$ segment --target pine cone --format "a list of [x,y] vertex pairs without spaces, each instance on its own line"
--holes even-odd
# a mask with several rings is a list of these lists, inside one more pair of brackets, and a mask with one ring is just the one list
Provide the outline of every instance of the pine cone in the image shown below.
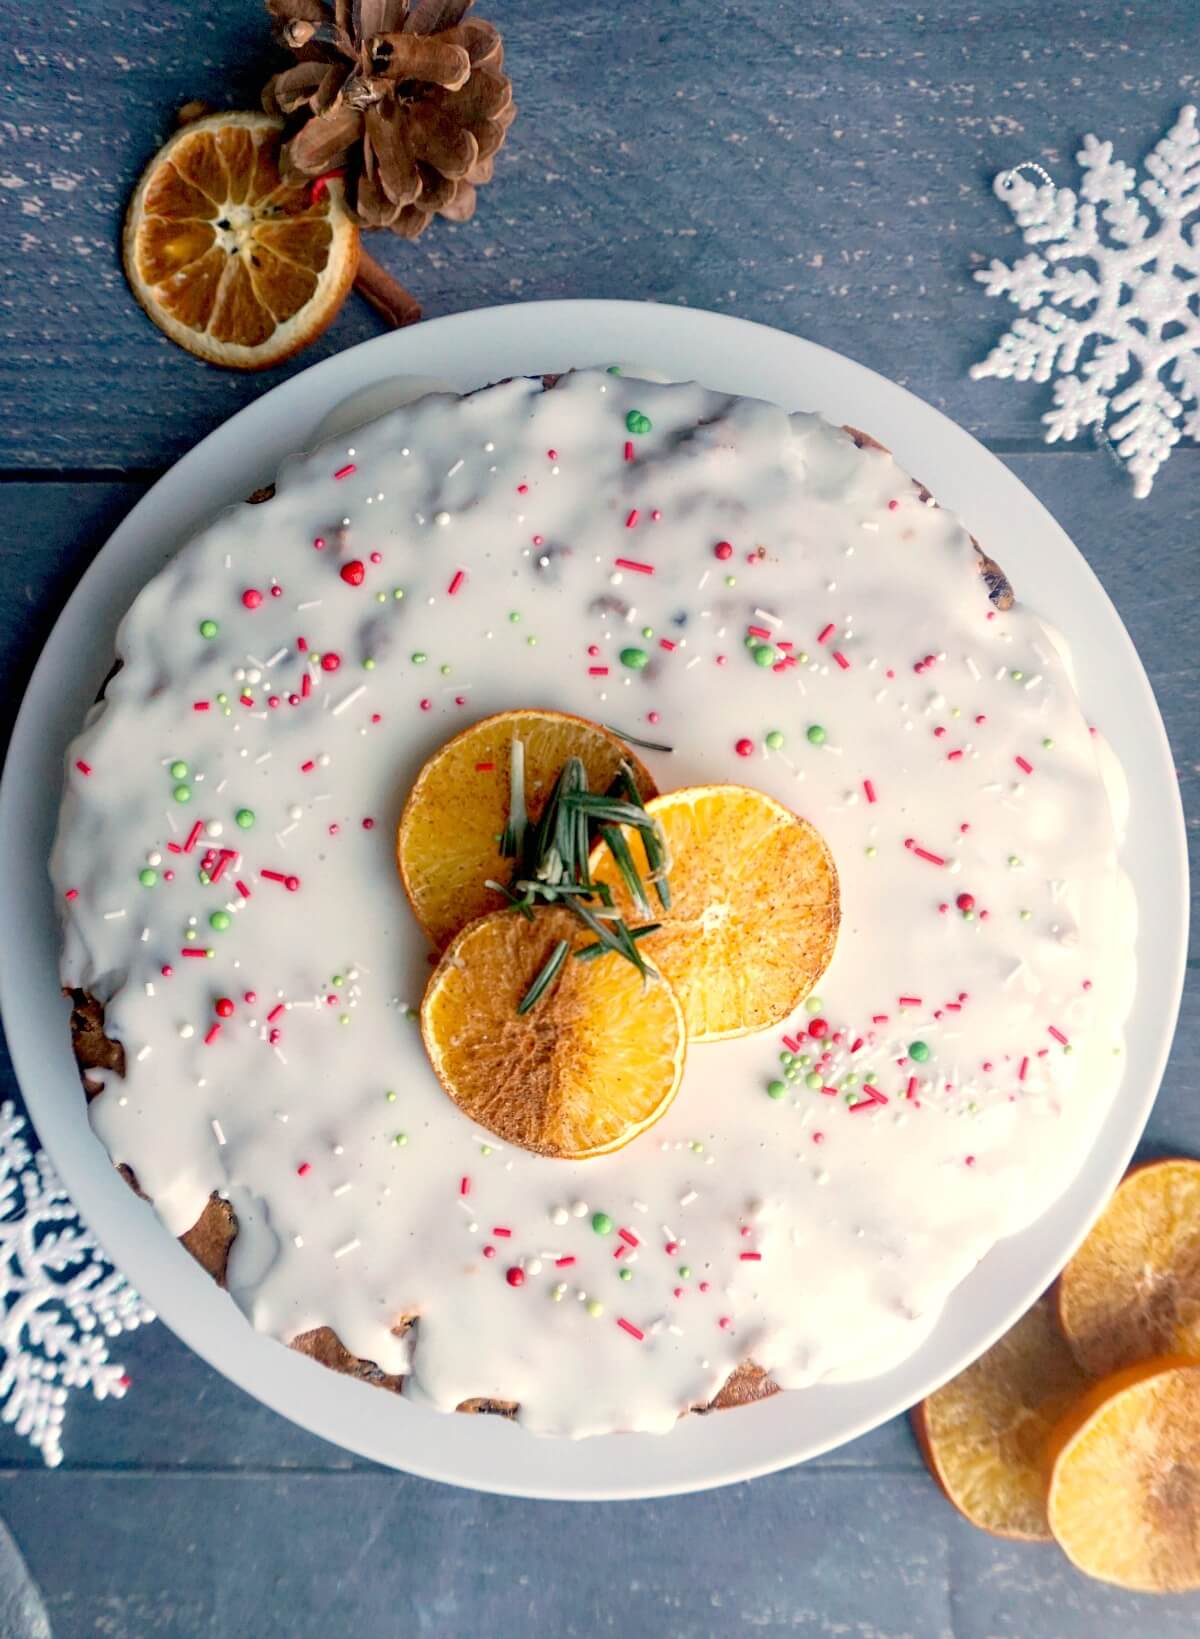
[[296,55],[297,63],[272,77],[263,91],[263,108],[291,119],[292,129],[282,151],[285,169],[313,178],[336,168],[344,173],[346,198],[362,227],[385,227],[407,238],[418,238],[436,213],[462,223],[474,213],[477,186],[490,180],[495,156],[516,113],[509,79],[502,73],[503,47],[497,30],[484,20],[464,20],[473,0],[286,0],[267,0],[278,40]]

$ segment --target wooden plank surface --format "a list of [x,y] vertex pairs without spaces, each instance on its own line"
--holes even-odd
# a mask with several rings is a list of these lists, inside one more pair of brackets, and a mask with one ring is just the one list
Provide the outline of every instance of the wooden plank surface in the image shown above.
[[[536,0],[478,0],[505,32],[521,115],[473,224],[437,227],[414,247],[376,234],[370,248],[420,294],[429,315],[546,296],[622,296],[716,308],[790,329],[863,360],[939,405],[1001,453],[1079,543],[1123,615],[1155,686],[1175,752],[1195,865],[1200,839],[1200,451],[1178,451],[1143,504],[1101,452],[1039,446],[1048,389],[965,378],[1008,319],[969,277],[983,260],[1020,254],[1019,240],[989,186],[996,171],[1030,157],[1072,184],[1077,141],[1091,129],[1134,162],[1198,88],[1195,0],[1049,7],[1009,0],[982,5],[722,0],[576,0],[552,10]],[[225,1381],[158,1324],[118,1343],[134,1385],[120,1404],[70,1403],[64,1468],[50,1474],[9,1428],[0,1428],[0,1509],[42,1589],[57,1639],[442,1635],[465,1639],[699,1639],[757,1631],[855,1639],[1181,1639],[1200,1630],[1200,1597],[1151,1602],[1079,1578],[1054,1549],[999,1542],[965,1527],[933,1488],[902,1419],[806,1467],[703,1497],[594,1507],[490,1499],[385,1472],[292,1426]],[[270,60],[257,0],[210,0],[203,8],[154,0],[92,0],[9,17],[0,136],[0,404],[0,746],[43,638],[80,573],[152,475],[282,376],[378,331],[373,315],[352,301],[324,340],[285,371],[251,378],[206,369],[167,345],[130,300],[116,256],[121,212],[135,176],[187,97],[250,107]],[[1200,1151],[1200,961],[1193,960],[1184,1017],[1142,1152]],[[0,1098],[16,1089],[0,1044]]]
[[[579,0],[549,10],[541,0],[497,0],[481,8],[502,26],[521,113],[472,223],[434,226],[414,247],[377,232],[370,248],[421,296],[429,316],[512,301],[579,296],[629,297],[718,309],[783,327],[846,352],[910,387],[982,436],[1011,445],[1037,439],[1049,389],[966,379],[966,367],[990,347],[1008,318],[969,276],[973,266],[1019,253],[1019,238],[989,186],[995,173],[1028,157],[1073,186],[1078,139],[1094,129],[1134,162],[1198,86],[1194,0],[1050,7],[1025,0],[934,0],[919,8],[889,0],[846,0],[829,7],[788,0],[671,0],[659,6]],[[1,468],[161,467],[282,376],[378,332],[378,319],[355,298],[322,341],[282,370],[250,378],[197,365],[155,331],[128,295],[118,261],[119,224],[135,176],[169,131],[173,110],[190,98],[251,107],[273,60],[257,0],[212,0],[201,8],[152,0],[93,0],[56,10],[57,26],[20,21],[0,129],[0,215],[11,273],[0,296]]]

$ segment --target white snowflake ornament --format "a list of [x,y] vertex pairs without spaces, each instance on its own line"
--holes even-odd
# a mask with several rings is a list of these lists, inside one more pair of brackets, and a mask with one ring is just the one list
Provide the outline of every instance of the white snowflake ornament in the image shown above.
[[1185,230],[1185,220],[1200,211],[1200,137],[1195,106],[1188,105],[1144,160],[1146,177],[1139,185],[1134,169],[1113,159],[1113,145],[1088,134],[1076,157],[1084,177],[1079,194],[1046,180],[1038,185],[1013,170],[997,176],[993,190],[1012,212],[1028,246],[1046,246],[1008,265],[996,259],[975,275],[991,296],[1006,296],[1026,317],[1017,317],[985,360],[971,367],[970,376],[1053,382],[1054,409],[1043,415],[1047,443],[1076,438],[1082,428],[1093,425],[1129,469],[1136,498],[1148,496],[1155,475],[1182,435],[1200,439],[1200,224]]
[[67,1193],[44,1152],[32,1153],[25,1135],[26,1122],[9,1101],[0,1106],[0,1416],[39,1449],[48,1467],[62,1462],[61,1430],[70,1389],[90,1388],[97,1399],[122,1396],[129,1385],[122,1366],[109,1361],[107,1341],[154,1319],[153,1313],[123,1277],[109,1266],[93,1237],[81,1223]]

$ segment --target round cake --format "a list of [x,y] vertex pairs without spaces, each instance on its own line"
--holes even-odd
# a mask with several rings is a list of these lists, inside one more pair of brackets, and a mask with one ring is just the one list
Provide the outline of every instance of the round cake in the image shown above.
[[[103,698],[71,749],[52,871],[64,918],[62,972],[93,1125],[115,1162],[263,1332],[438,1410],[501,1410],[543,1435],[670,1429],[681,1415],[843,1375],[874,1375],[915,1347],[951,1291],[995,1243],[1044,1212],[1075,1176],[1120,1084],[1122,1025],[1133,991],[1131,896],[1119,865],[1122,782],[1074,692],[1068,655],[962,526],[865,434],[694,385],[649,383],[612,368],[428,397],[285,466],[272,490],[225,513],[168,562],[124,617]],[[751,786],[808,823],[835,865],[841,914],[828,970],[777,1028],[689,1043],[674,1100],[624,1147],[576,1161],[501,1140],[446,1095],[422,1042],[421,1006],[436,958],[396,870],[396,829],[422,766],[451,737],[491,714],[534,708],[574,714],[611,730],[660,790]],[[482,759],[463,775],[462,813],[497,769]],[[721,859],[725,873],[765,869],[765,856]],[[439,810],[448,840],[462,820],[452,800]],[[760,897],[764,928],[774,911],[769,875]]]

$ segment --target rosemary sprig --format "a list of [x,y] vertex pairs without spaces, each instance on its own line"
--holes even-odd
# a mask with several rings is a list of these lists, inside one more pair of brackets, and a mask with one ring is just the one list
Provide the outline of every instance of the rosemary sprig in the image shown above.
[[[665,839],[657,822],[646,812],[628,764],[624,762],[607,794],[589,792],[585,765],[576,756],[565,761],[536,823],[530,823],[526,799],[524,745],[513,737],[510,770],[510,810],[500,841],[500,851],[515,862],[508,884],[488,881],[516,911],[532,921],[535,904],[558,905],[571,911],[595,936],[595,942],[574,952],[577,959],[590,961],[608,953],[622,956],[648,981],[650,970],[636,942],[658,928],[658,923],[631,928],[615,910],[611,887],[590,877],[589,858],[597,834],[605,843],[638,914],[649,916],[649,896],[622,827],[634,828],[641,837],[658,899],[667,908]],[[566,960],[570,942],[559,940],[517,1007],[520,1015],[531,1010],[551,986]]]
[[675,749],[671,746],[638,738],[610,724],[604,725],[620,739],[630,745],[634,745],[640,748],[663,754],[672,754]]
[[563,939],[557,942],[550,956],[530,986],[517,1008],[518,1015],[523,1015],[530,1011],[545,992],[564,963],[569,949],[569,940]]

